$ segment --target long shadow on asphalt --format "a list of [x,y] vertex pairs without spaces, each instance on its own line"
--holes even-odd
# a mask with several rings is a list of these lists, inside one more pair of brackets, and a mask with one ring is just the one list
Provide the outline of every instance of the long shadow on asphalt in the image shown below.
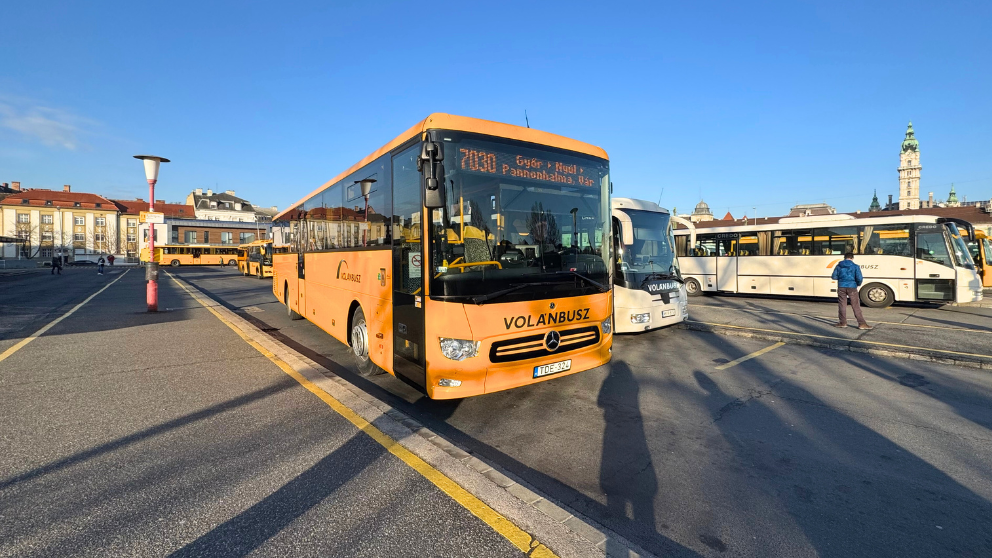
[[375,443],[373,451],[368,451],[369,443],[358,434],[271,494],[241,513],[213,529],[170,555],[174,557],[224,556],[229,557],[248,555],[355,477],[385,453],[385,448]]
[[287,377],[280,379],[273,385],[177,418],[132,434],[68,456],[64,458],[0,481],[0,491],[21,483],[39,478],[91,460],[165,433],[220,414],[233,409],[247,405],[298,385],[295,380]]

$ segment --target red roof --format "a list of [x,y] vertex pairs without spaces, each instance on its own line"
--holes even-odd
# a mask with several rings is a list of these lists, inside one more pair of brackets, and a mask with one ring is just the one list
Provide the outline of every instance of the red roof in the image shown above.
[[734,218],[730,212],[728,211],[724,217],[721,219],[725,221],[730,221],[734,220]]
[[[184,204],[175,204],[156,202],[154,208],[156,212],[164,213],[166,217],[175,218],[195,219],[195,212],[193,206]],[[150,202],[137,199],[135,200],[113,200],[122,213],[127,214],[137,215],[142,211],[148,211]]]
[[101,209],[117,210],[115,204],[110,200],[96,194],[58,191],[36,188],[28,190],[24,190],[5,197],[0,203],[4,205],[15,205],[69,207],[77,207],[95,209],[99,203]]

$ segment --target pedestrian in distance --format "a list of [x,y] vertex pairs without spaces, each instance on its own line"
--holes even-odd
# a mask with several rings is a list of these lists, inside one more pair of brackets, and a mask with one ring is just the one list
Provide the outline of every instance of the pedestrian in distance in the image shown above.
[[113,266],[114,264],[115,257],[113,254],[109,254],[107,258],[107,261],[110,266]]
[[103,256],[100,256],[97,263],[98,263],[98,273],[99,275],[103,275],[105,260]]
[[59,276],[60,274],[61,276],[62,266],[61,256],[53,256],[52,261],[52,269],[51,274],[55,274],[57,270]]
[[846,309],[849,300],[856,318],[859,324],[859,329],[866,330],[872,329],[865,320],[861,310],[858,288],[863,281],[863,276],[859,266],[853,262],[854,253],[847,252],[842,261],[837,264],[832,274],[832,279],[838,282],[837,292],[838,296],[838,315],[839,321],[833,326],[840,328],[847,327]]

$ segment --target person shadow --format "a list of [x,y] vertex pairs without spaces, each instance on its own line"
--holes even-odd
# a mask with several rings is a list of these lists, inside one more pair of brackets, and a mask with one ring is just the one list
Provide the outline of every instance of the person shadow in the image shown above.
[[[607,514],[614,524],[636,523],[634,531],[656,533],[655,498],[658,492],[658,481],[646,439],[643,421],[639,408],[639,387],[629,366],[622,361],[614,360],[609,375],[603,383],[596,404],[603,410],[605,423],[600,468],[600,487],[607,500]],[[626,549],[614,541],[607,540],[607,556],[620,554]]]

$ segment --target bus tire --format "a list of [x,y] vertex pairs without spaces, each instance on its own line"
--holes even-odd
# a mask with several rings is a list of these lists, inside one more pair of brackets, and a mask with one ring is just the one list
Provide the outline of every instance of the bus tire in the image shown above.
[[284,288],[284,302],[287,309],[287,313],[288,317],[292,320],[298,320],[303,319],[303,316],[293,310],[292,310],[289,299],[289,295],[288,284]]
[[179,260],[172,260],[170,264],[173,267],[179,267],[180,265],[180,264]]
[[884,308],[892,305],[894,301],[894,295],[891,289],[886,285],[879,283],[869,283],[860,289],[859,295],[862,305],[873,308]]
[[235,259],[231,259],[230,261],[229,259],[228,265],[232,266],[236,266],[237,265],[237,261]]
[[688,296],[694,297],[699,296],[703,294],[700,283],[696,279],[692,278],[687,278],[685,281],[686,292]]
[[361,307],[356,308],[351,322],[352,326],[350,334],[350,343],[359,375],[366,377],[380,374],[385,371],[370,359],[368,333],[366,321]]

